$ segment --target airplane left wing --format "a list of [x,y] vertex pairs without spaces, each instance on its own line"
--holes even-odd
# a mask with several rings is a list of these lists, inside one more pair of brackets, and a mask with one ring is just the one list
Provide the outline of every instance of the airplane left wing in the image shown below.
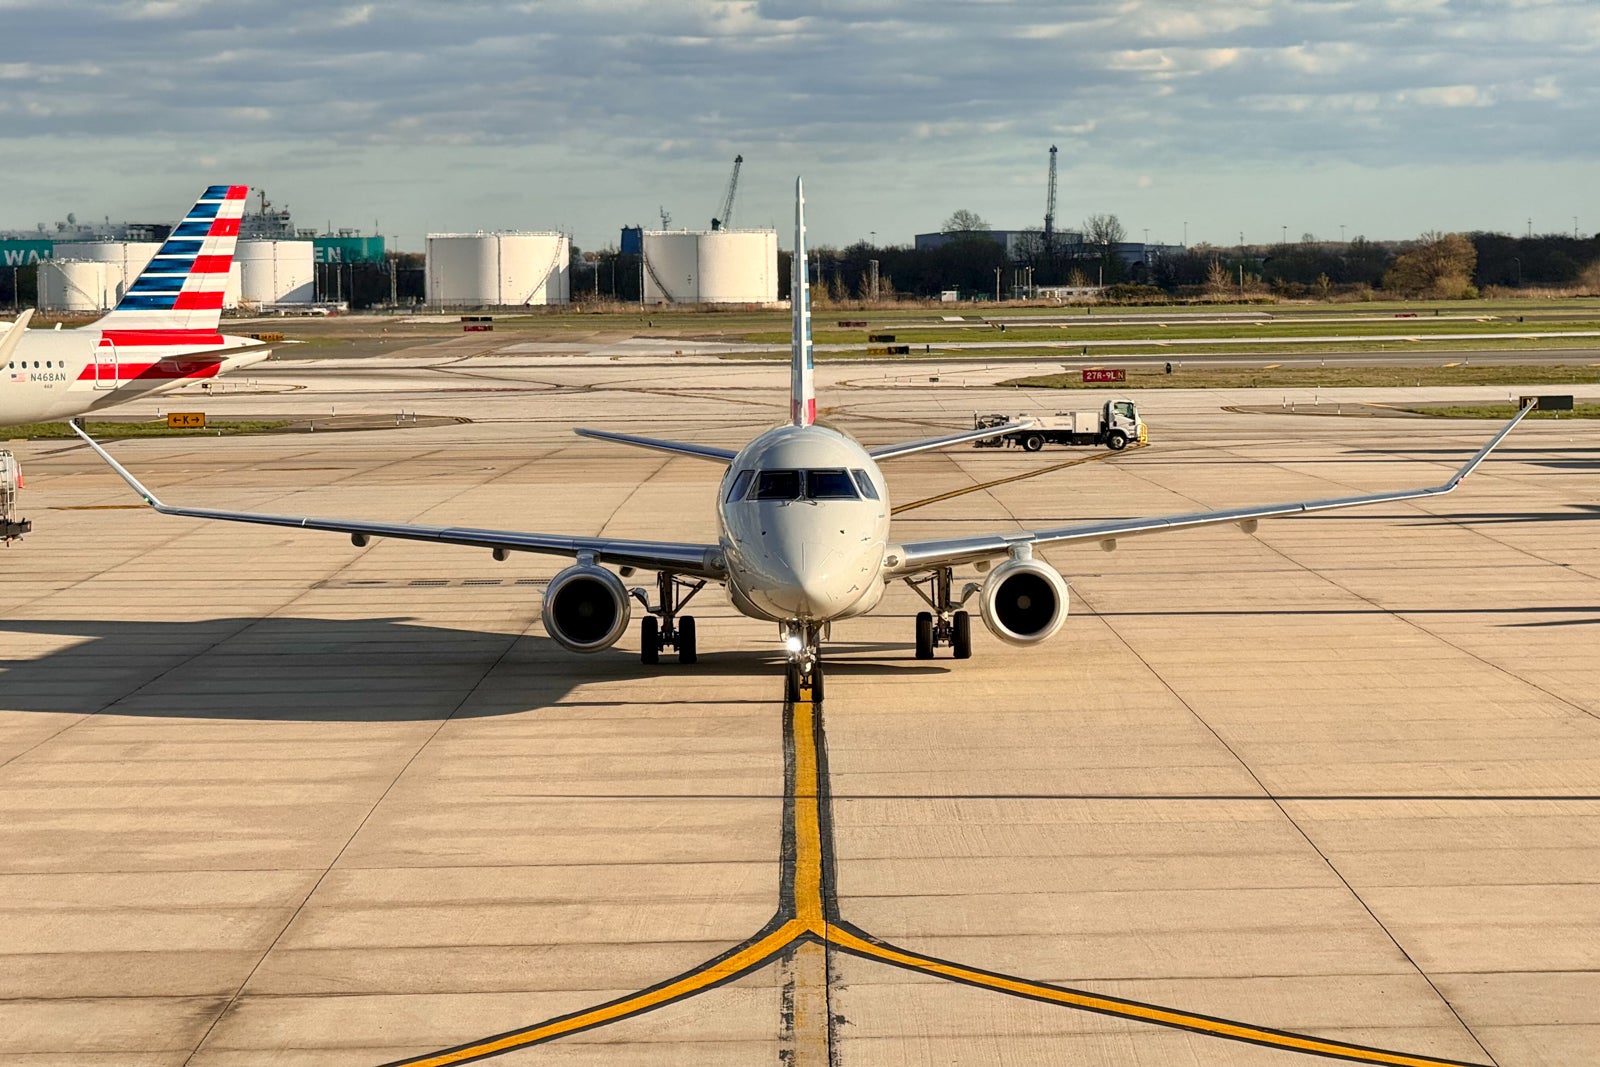
[[925,451],[933,450],[973,441],[986,439],[1026,429],[1034,425],[1033,420],[1021,420],[996,426],[966,431],[952,435],[867,449],[874,461],[880,461]]
[[406,539],[508,551],[521,551],[575,558],[591,554],[597,563],[673,573],[719,581],[727,576],[718,545],[643,541],[395,523],[361,520],[330,519],[166,505],[74,422],[68,424],[151,507],[160,514],[344,533],[360,546],[373,536]]
[[1452,492],[1535,406],[1530,404],[1516,415],[1445,483],[1435,486],[1357,496],[1323,499],[1164,516],[1085,523],[1066,527],[890,545],[890,577],[908,575],[1004,556],[1022,545],[1056,545],[1090,541],[1112,543],[1127,536],[1237,522],[1249,533],[1260,519],[1441,495]]

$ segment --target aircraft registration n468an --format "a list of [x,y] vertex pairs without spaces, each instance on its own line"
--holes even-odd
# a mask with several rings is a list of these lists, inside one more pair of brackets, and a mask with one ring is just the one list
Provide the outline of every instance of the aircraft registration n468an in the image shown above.
[[[806,686],[819,696],[822,678],[821,649],[832,622],[872,611],[890,581],[904,580],[928,603],[916,620],[916,656],[931,659],[938,647],[949,647],[957,659],[972,654],[970,616],[963,606],[975,594],[983,623],[997,638],[1027,646],[1056,634],[1068,614],[1068,588],[1058,570],[1034,555],[1034,547],[1089,542],[1109,544],[1123,537],[1228,523],[1251,530],[1260,519],[1440,495],[1454,490],[1528,412],[1519,412],[1444,484],[1367,495],[1302,501],[914,542],[896,542],[891,528],[889,490],[879,464],[897,457],[1016,432],[1030,423],[1017,422],[902,444],[867,448],[835,429],[817,425],[802,186],[797,180],[793,269],[790,417],[787,424],[765,432],[739,450],[581,428],[580,435],[702,459],[726,467],[716,504],[720,532],[715,544],[677,543],[242,512],[165,504],[80,429],[76,430],[151,507],[163,514],[345,533],[359,547],[380,536],[486,548],[499,559],[516,550],[563,556],[575,561],[549,581],[540,612],[551,638],[574,652],[597,652],[614,646],[628,629],[635,600],[643,604],[639,648],[647,664],[671,647],[685,664],[697,659],[696,627],[684,609],[708,582],[724,584],[735,607],[746,616],[778,625],[787,658],[791,694]],[[952,590],[956,567],[994,562],[983,583],[958,596]],[[645,589],[627,589],[622,579],[641,569],[657,575],[654,603]]]

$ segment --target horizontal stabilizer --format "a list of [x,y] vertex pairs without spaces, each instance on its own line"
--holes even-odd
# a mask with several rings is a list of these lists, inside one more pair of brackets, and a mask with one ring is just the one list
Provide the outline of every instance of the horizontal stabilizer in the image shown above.
[[578,428],[573,432],[583,437],[614,442],[649,449],[688,456],[728,464],[738,455],[734,450],[702,445],[669,441],[619,433]]
[[868,449],[869,453],[876,462],[897,457],[995,437],[1029,428],[1033,425],[1033,420],[1020,420],[1002,425],[967,431],[953,435]]

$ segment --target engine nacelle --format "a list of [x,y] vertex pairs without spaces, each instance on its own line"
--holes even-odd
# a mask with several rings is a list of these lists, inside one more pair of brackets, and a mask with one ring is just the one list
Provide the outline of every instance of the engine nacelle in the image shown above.
[[586,653],[602,651],[614,645],[626,631],[631,617],[631,600],[621,579],[611,571],[593,565],[577,564],[558,573],[548,584],[541,609],[541,618],[547,633],[562,646],[572,651]]
[[980,609],[983,620],[990,631],[1005,642],[1016,645],[1031,645],[1051,637],[1060,629],[1068,614],[1068,588],[1062,576],[1046,563],[1035,559],[1011,559],[994,568],[983,585],[980,594]]

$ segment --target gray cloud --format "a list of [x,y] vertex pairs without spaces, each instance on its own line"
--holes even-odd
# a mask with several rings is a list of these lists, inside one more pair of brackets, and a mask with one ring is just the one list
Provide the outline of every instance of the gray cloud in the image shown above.
[[[1550,180],[1593,164],[1600,62],[1600,11],[1586,0],[1238,0],[1225,6],[1139,0],[1050,3],[1003,0],[693,0],[557,2],[240,3],[236,0],[0,0],[9,48],[0,68],[0,144],[13,164],[1,226],[67,210],[63,197],[113,213],[148,215],[213,177],[258,183],[338,226],[379,218],[414,244],[427,228],[569,225],[583,245],[605,243],[622,223],[650,219],[663,203],[681,225],[705,225],[735,151],[748,159],[739,217],[750,225],[784,220],[790,175],[803,169],[827,200],[816,230],[827,239],[904,239],[966,205],[1001,225],[1031,225],[1042,210],[1045,148],[1061,145],[1067,212],[1120,211],[1136,233],[1149,220],[1171,240],[1176,219],[1230,231],[1292,181],[1299,200],[1403,235],[1431,225],[1495,225],[1481,198],[1511,163],[1525,168],[1548,208],[1582,212],[1582,182],[1548,189]],[[1354,194],[1349,173],[1431,182],[1444,204],[1460,188],[1459,220],[1407,221]],[[1317,207],[1297,229],[1329,226]],[[1208,204],[1189,195],[1197,187],[1218,188]]]

